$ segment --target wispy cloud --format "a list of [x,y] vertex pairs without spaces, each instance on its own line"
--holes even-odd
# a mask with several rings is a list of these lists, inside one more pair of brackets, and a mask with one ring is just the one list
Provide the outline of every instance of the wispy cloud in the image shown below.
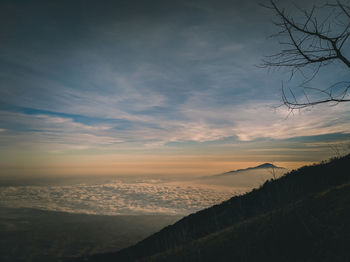
[[328,114],[322,114],[323,107],[316,108],[310,111],[301,111],[291,115],[286,109],[282,108],[276,110],[262,102],[229,107],[227,106],[212,108],[205,107],[201,104],[192,103],[190,99],[188,104],[184,104],[181,110],[182,120],[170,120],[163,116],[144,116],[137,114],[132,118],[128,119],[127,128],[124,127],[125,123],[114,122],[111,118],[100,119],[99,123],[87,124],[76,122],[73,118],[52,116],[39,114],[26,114],[1,111],[0,116],[6,129],[11,130],[12,134],[3,132],[3,141],[9,141],[14,140],[18,142],[55,143],[70,145],[82,145],[89,146],[108,145],[112,146],[121,143],[137,142],[140,146],[149,147],[159,147],[170,142],[177,142],[192,141],[199,142],[216,141],[231,137],[236,137],[242,141],[249,141],[261,138],[284,139],[301,136],[311,136],[332,133],[348,133],[350,129],[349,118],[346,113],[349,109],[347,105],[328,108]]

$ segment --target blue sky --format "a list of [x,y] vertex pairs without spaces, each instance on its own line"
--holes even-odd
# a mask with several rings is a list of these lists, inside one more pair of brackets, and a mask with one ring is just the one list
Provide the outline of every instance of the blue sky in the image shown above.
[[[101,166],[113,163],[117,160],[124,161],[122,167],[111,167],[107,173],[132,173],[134,163],[147,163],[148,173],[157,168],[161,158],[181,167],[185,157],[198,159],[186,172],[190,173],[199,166],[206,167],[209,156],[213,156],[210,172],[227,168],[243,162],[275,161],[310,162],[320,160],[332,155],[330,148],[335,145],[347,151],[350,135],[350,104],[320,106],[290,114],[286,108],[273,108],[281,103],[281,82],[293,87],[300,80],[299,76],[288,82],[289,73],[283,70],[271,71],[257,67],[265,56],[278,52],[280,47],[275,39],[267,38],[276,30],[271,22],[273,18],[271,11],[261,7],[257,1],[139,1],[104,1],[97,3],[93,1],[1,1],[0,32],[4,39],[0,43],[0,162],[3,175],[13,174],[58,173],[62,166],[68,167],[60,173],[69,173],[69,167],[73,166],[84,172],[84,164],[95,158],[94,173]],[[340,64],[334,64],[324,69],[312,83],[317,86],[325,86],[349,77],[348,70]],[[226,166],[221,165],[219,159],[225,159]],[[168,169],[165,163],[160,170]]]

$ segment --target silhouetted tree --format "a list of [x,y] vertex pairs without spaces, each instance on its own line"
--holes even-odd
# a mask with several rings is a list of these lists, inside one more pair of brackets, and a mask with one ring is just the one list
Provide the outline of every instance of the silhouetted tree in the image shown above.
[[[275,0],[271,0],[269,5],[265,6],[273,11],[276,17],[274,24],[278,27],[279,31],[271,37],[279,38],[279,44],[285,48],[278,53],[267,57],[263,60],[263,67],[283,67],[291,69],[291,78],[296,72],[300,72],[304,76],[304,80],[300,85],[304,94],[304,99],[300,100],[293,90],[289,88],[288,93],[282,84],[282,96],[283,104],[290,109],[300,109],[318,104],[331,102],[338,103],[350,101],[349,93],[350,85],[350,81],[344,81],[338,82],[326,87],[310,87],[306,85],[319,73],[320,68],[334,62],[338,61],[350,70],[350,60],[345,55],[345,48],[349,41],[347,41],[350,35],[350,5],[342,3],[339,0],[334,3],[327,3],[322,6],[314,6],[309,10],[298,8],[300,16],[291,16],[287,10],[279,6]],[[316,99],[311,99],[310,94],[316,94],[318,95]],[[311,75],[306,75],[307,69],[311,69]]]

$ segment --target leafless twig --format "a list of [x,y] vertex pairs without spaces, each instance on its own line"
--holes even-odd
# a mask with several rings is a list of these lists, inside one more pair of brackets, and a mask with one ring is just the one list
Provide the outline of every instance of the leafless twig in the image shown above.
[[[284,47],[279,53],[266,57],[263,61],[262,67],[283,67],[291,69],[291,78],[297,71],[303,74],[306,68],[311,68],[313,73],[298,86],[304,89],[305,102],[300,102],[297,98],[294,91],[289,88],[289,96],[282,86],[282,98],[283,104],[292,110],[299,109],[325,103],[332,103],[336,104],[346,102],[350,102],[349,92],[350,86],[350,82],[338,82],[327,88],[306,86],[319,72],[320,68],[337,61],[344,65],[350,70],[350,60],[344,55],[344,47],[348,42],[350,34],[350,6],[346,4],[342,3],[338,0],[334,3],[328,3],[322,6],[314,6],[309,10],[299,9],[302,15],[303,19],[296,20],[288,14],[287,10],[280,7],[276,4],[275,0],[271,0],[269,5],[265,6],[273,11],[277,18],[274,24],[278,28],[278,32],[271,37],[279,38],[279,43]],[[311,100],[305,90],[316,92],[323,97],[316,100]],[[328,11],[328,15],[322,19],[317,15],[317,11],[324,11]]]

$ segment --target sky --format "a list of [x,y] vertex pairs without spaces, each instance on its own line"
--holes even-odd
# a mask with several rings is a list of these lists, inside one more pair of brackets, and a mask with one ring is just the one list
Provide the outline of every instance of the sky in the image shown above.
[[[276,39],[268,37],[277,31],[272,22],[274,18],[272,11],[261,6],[262,1],[205,1],[155,1],[100,1],[78,0],[72,1],[2,0],[0,7],[0,176],[119,175],[161,174],[194,175],[213,174],[265,162],[274,162],[291,169],[306,163],[316,162],[349,150],[350,136],[350,102],[337,105],[323,105],[292,112],[281,106],[281,85],[294,87],[301,78],[297,75],[291,79],[288,70],[269,70],[260,67],[263,57],[279,52],[281,48]],[[349,79],[349,71],[339,62],[322,69],[312,83],[316,87],[327,87],[335,82]],[[288,1],[280,1],[280,5],[294,10]],[[304,3],[296,0],[296,6],[309,7]]]

